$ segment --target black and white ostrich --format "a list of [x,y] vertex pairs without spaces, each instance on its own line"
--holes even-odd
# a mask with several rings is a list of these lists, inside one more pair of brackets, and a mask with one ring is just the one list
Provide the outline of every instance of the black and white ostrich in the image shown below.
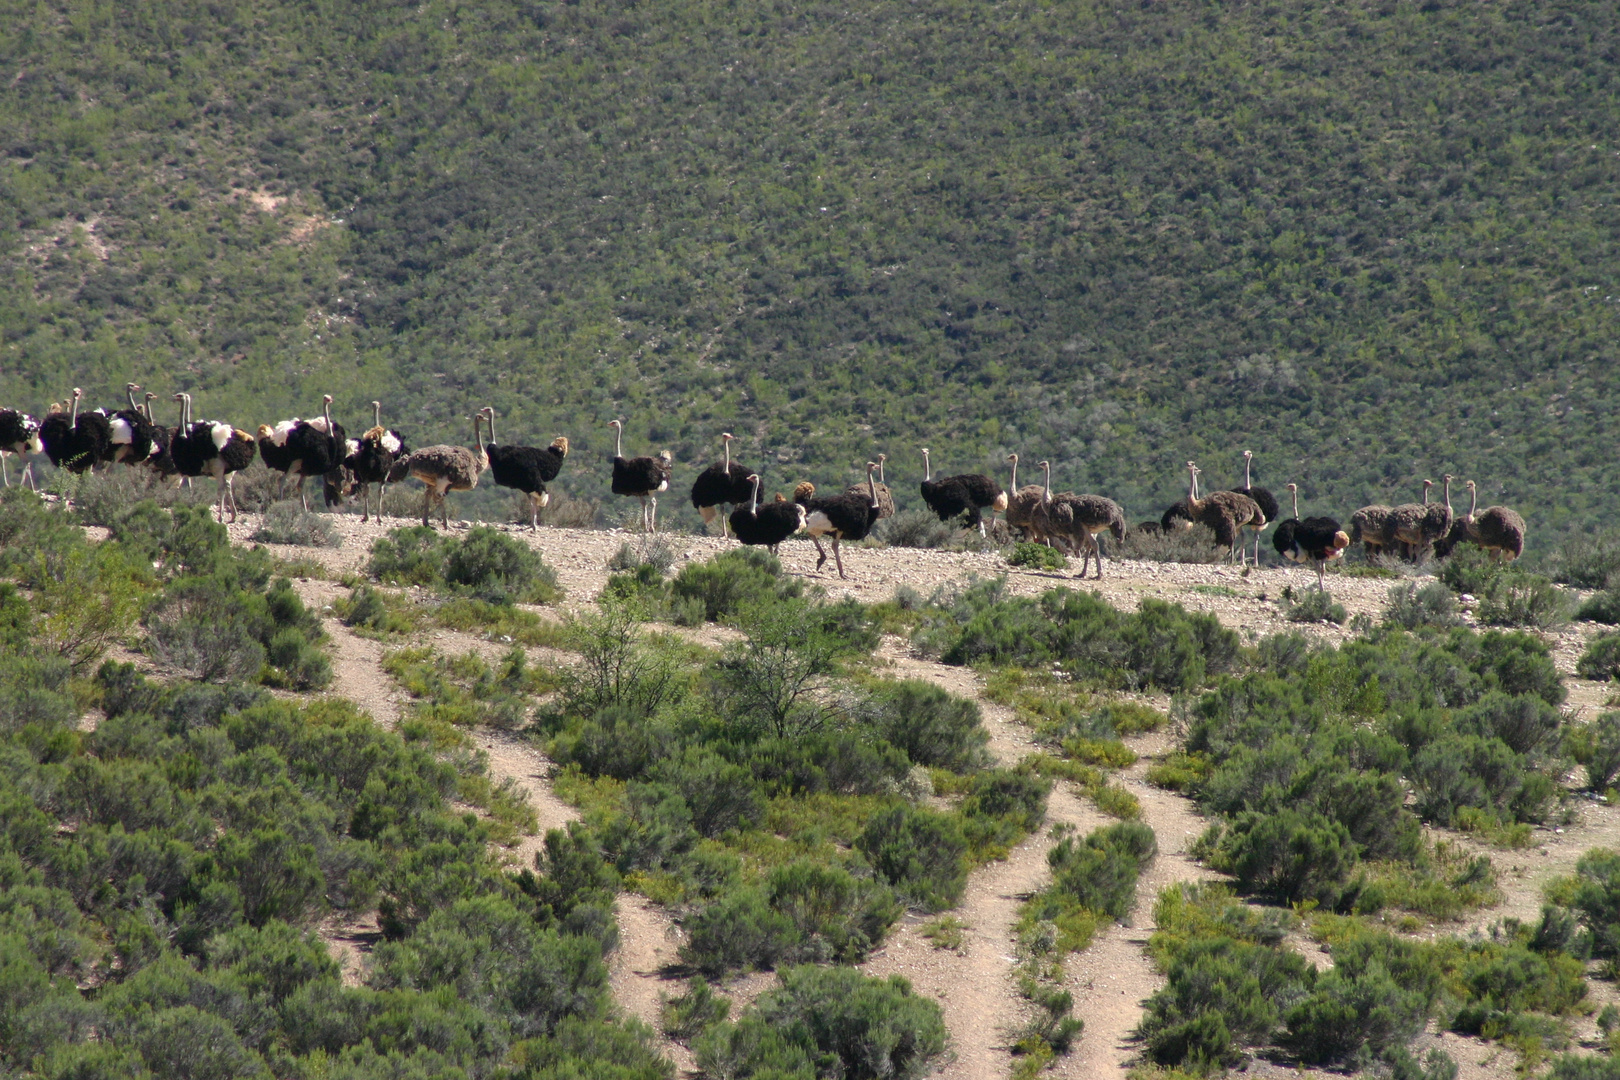
[[943,523],[965,515],[967,528],[977,527],[983,536],[987,534],[982,516],[982,510],[1005,511],[1008,503],[1007,494],[989,477],[978,474],[963,474],[932,480],[929,448],[922,448],[925,467],[925,479],[919,487],[924,500]]
[[722,463],[714,463],[702,471],[693,483],[691,497],[693,507],[699,511],[705,525],[710,525],[718,515],[722,524],[722,535],[726,535],[727,518],[717,510],[722,505],[737,507],[750,500],[753,486],[750,469],[731,462],[728,444],[736,438],[732,433],[722,432],[724,459]]
[[37,491],[34,481],[30,456],[44,452],[39,435],[40,423],[30,415],[9,409],[0,409],[0,477],[4,482],[4,486],[9,487],[9,475],[6,470],[5,454],[13,454],[25,463],[19,482],[26,481],[31,490]]
[[843,492],[832,496],[816,497],[814,485],[808,482],[799,483],[794,493],[794,502],[804,507],[806,514],[806,528],[818,551],[817,571],[824,565],[827,555],[820,543],[820,536],[831,536],[833,554],[841,579],[846,577],[841,561],[840,542],[845,539],[856,541],[865,538],[879,518],[880,508],[875,479],[876,462],[868,462],[866,466],[868,483],[866,495]]
[[1319,591],[1324,589],[1326,563],[1341,556],[1350,543],[1350,538],[1335,519],[1327,517],[1300,518],[1298,506],[1298,485],[1291,482],[1285,486],[1293,498],[1293,518],[1280,522],[1274,537],[1274,547],[1283,558],[1300,563],[1310,562],[1315,566],[1318,576]]
[[330,413],[333,396],[323,395],[322,417],[309,420],[290,419],[271,426],[261,424],[258,434],[258,450],[267,467],[281,474],[275,498],[283,498],[287,480],[296,477],[300,502],[305,513],[309,511],[305,482],[310,477],[323,477],[323,497],[327,507],[341,502],[342,496],[338,476],[348,452],[346,434],[342,426],[332,421]]
[[110,462],[112,458],[112,434],[108,419],[104,414],[92,411],[81,415],[78,410],[82,389],[75,387],[72,392],[71,411],[54,402],[40,426],[39,436],[45,452],[54,466],[79,474]]
[[163,451],[164,434],[135,400],[135,392],[142,388],[137,384],[126,383],[128,407],[111,413],[100,409],[95,411],[107,418],[110,438],[111,461],[124,463],[132,466],[146,463]]
[[181,420],[175,436],[170,443],[170,453],[178,473],[186,477],[213,476],[219,484],[218,514],[222,524],[227,503],[230,507],[232,524],[237,518],[237,508],[234,497],[234,474],[248,467],[254,459],[256,446],[253,436],[224,422],[192,420],[192,401],[190,393],[178,393],[173,399],[181,403]]
[[775,556],[779,544],[807,527],[808,513],[805,507],[797,502],[778,501],[760,506],[758,499],[760,480],[759,474],[749,474],[750,496],[748,506],[735,509],[729,516],[731,532],[743,545],[764,546]]
[[649,533],[656,532],[656,516],[657,494],[668,490],[672,471],[672,453],[667,450],[661,451],[658,457],[639,457],[626,460],[622,454],[623,420],[615,419],[608,424],[616,429],[615,455],[612,460],[612,474],[611,489],[614,494],[638,498],[642,504],[643,526]]
[[492,477],[497,485],[519,490],[526,494],[531,512],[531,528],[538,531],[538,512],[549,503],[549,494],[545,486],[559,475],[569,449],[568,438],[559,435],[548,447],[497,445],[494,429],[495,411],[492,406],[486,406],[480,412],[489,428],[489,442],[486,447]]
[[1230,490],[1251,499],[1260,510],[1262,517],[1251,522],[1244,527],[1254,532],[1254,554],[1255,566],[1259,566],[1260,535],[1270,522],[1276,521],[1280,513],[1280,503],[1268,489],[1252,486],[1251,469],[1252,451],[1244,450],[1243,455],[1245,462],[1245,484],[1240,488]]
[[383,428],[380,418],[380,402],[373,401],[374,424],[359,439],[349,441],[349,452],[343,463],[353,481],[348,494],[360,493],[363,507],[362,522],[369,521],[370,489],[372,484],[378,485],[378,520],[382,520],[382,500],[388,483],[404,479],[408,472],[402,464],[411,452],[398,431]]

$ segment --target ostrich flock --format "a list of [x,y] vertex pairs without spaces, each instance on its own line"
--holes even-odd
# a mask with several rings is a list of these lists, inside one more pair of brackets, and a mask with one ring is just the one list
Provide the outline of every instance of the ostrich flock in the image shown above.
[[[308,509],[304,480],[320,477],[326,506],[338,505],[358,493],[367,522],[375,484],[379,520],[385,486],[412,477],[424,483],[423,526],[438,503],[441,526],[448,527],[446,493],[473,489],[487,469],[496,484],[525,493],[533,529],[569,451],[569,439],[560,435],[545,447],[500,444],[495,438],[495,410],[487,405],[472,415],[474,447],[435,445],[411,451],[400,432],[382,427],[380,402],[372,401],[372,426],[354,440],[331,417],[332,396],[323,396],[321,416],[260,425],[256,435],[224,422],[194,419],[190,393],[176,393],[177,425],[160,426],[152,409],[155,394],[126,383],[127,407],[80,411],[82,391],[75,387],[67,403],[51,403],[43,419],[0,408],[0,478],[9,487],[8,453],[24,461],[22,477],[33,487],[31,455],[45,453],[54,466],[78,473],[121,464],[146,467],[176,483],[207,476],[218,482],[218,518],[238,517],[232,479],[258,456],[280,477],[277,496],[295,479],[301,504]],[[1244,486],[1199,495],[1200,467],[1188,461],[1189,494],[1166,509],[1159,520],[1140,522],[1135,532],[1161,535],[1206,526],[1228,557],[1247,565],[1250,534],[1258,566],[1261,532],[1275,524],[1273,543],[1281,558],[1315,567],[1321,588],[1325,566],[1358,542],[1368,555],[1418,560],[1430,554],[1443,558],[1460,542],[1476,543],[1498,560],[1517,558],[1523,550],[1526,523],[1516,511],[1499,505],[1478,510],[1476,484],[1469,479],[1470,508],[1466,516],[1453,513],[1450,474],[1444,475],[1442,501],[1430,502],[1431,480],[1423,480],[1423,503],[1365,506],[1353,513],[1347,530],[1331,517],[1299,517],[1297,484],[1288,483],[1294,516],[1281,521],[1278,499],[1251,481],[1252,452],[1244,450]],[[721,433],[722,458],[697,475],[689,497],[707,526],[719,518],[723,534],[775,552],[782,541],[805,531],[818,549],[817,570],[827,562],[826,538],[842,579],[841,541],[859,541],[896,508],[884,475],[887,454],[865,464],[866,480],[835,494],[820,494],[809,481],[762,503],[760,474],[731,460],[732,433]],[[1051,463],[1041,461],[1042,483],[1018,486],[1018,454],[1009,454],[1009,487],[979,473],[934,477],[929,449],[922,448],[921,498],[942,522],[955,522],[986,535],[985,515],[1003,514],[1007,527],[1029,540],[1082,556],[1081,579],[1095,558],[1097,579],[1102,578],[1102,532],[1122,542],[1130,530],[1120,504],[1101,495],[1051,491]],[[611,492],[640,500],[643,528],[655,533],[658,494],[668,491],[674,470],[672,453],[624,458],[623,421],[615,418]]]

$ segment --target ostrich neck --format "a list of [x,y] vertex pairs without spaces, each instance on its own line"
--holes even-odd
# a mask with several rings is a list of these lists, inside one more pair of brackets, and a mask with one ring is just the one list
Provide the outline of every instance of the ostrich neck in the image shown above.
[[925,465],[925,482],[931,482],[931,467],[929,455],[925,450],[923,454]]
[[1474,517],[1477,506],[1477,487],[1470,489],[1471,502],[1469,516],[1471,519]]
[[886,484],[884,472],[884,463],[881,459],[878,463],[878,482],[881,484]]
[[867,469],[868,481],[871,500],[871,507],[875,508],[879,507],[879,502],[876,490],[875,470]]
[[1443,494],[1444,492],[1444,505],[1449,515],[1453,513],[1449,493],[1449,478],[1444,483]]
[[622,424],[620,425],[615,425],[616,432],[615,453],[615,458],[622,458]]
[[1011,464],[1011,473],[1010,486],[1012,491],[1016,493],[1017,487],[1017,461],[1015,458]]
[[1299,519],[1298,499],[1297,488],[1292,493],[1293,513],[1294,519]]
[[126,394],[130,407],[131,411],[139,412],[139,407],[136,402],[134,394],[134,387],[129,385],[126,389]]
[[1042,490],[1042,499],[1043,503],[1050,502],[1050,466],[1046,465],[1043,469],[1044,476]]
[[1251,459],[1245,458],[1245,490],[1252,489],[1251,470]]
[[724,470],[729,479],[730,474],[729,439],[723,440],[724,452]]
[[77,411],[79,404],[79,396],[75,394],[72,401],[72,408],[70,416],[70,426],[76,426],[76,421]]
[[483,458],[485,454],[485,449],[482,437],[482,427],[476,414],[474,415],[474,428],[476,453],[479,458]]
[[485,414],[485,420],[489,428],[489,442],[491,446],[496,445],[498,441],[495,434],[493,427],[495,416],[493,411],[490,411]]
[[374,427],[380,427],[380,402],[374,402]]
[[754,479],[751,496],[750,509],[750,517],[757,516],[758,501],[761,481],[757,474]]

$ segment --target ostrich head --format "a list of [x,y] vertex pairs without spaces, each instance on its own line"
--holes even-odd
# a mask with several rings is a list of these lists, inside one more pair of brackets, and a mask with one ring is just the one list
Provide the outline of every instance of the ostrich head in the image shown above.
[[558,436],[550,444],[551,448],[557,450],[565,458],[569,451],[569,439],[565,436]]

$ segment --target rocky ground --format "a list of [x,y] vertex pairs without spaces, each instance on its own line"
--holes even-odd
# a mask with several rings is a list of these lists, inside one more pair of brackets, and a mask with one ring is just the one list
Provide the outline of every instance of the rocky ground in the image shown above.
[[[853,547],[845,550],[848,580],[839,580],[830,563],[817,573],[815,550],[808,541],[789,541],[780,550],[784,568],[836,596],[848,594],[871,603],[906,587],[923,594],[1004,573],[1014,593],[1033,594],[1055,587],[1086,588],[1127,609],[1149,595],[1211,613],[1251,638],[1293,628],[1336,641],[1350,636],[1348,627],[1287,623],[1277,600],[1283,589],[1314,586],[1315,574],[1303,568],[1266,567],[1245,573],[1234,567],[1109,560],[1102,582],[1009,568],[998,554]],[[872,974],[900,973],[943,1005],[956,1056],[940,1075],[965,1080],[1006,1075],[1011,1066],[1007,1035],[1027,1014],[1015,988],[1013,926],[1020,901],[1045,883],[1050,829],[1028,838],[1006,858],[974,873],[955,916],[968,926],[959,950],[936,949],[920,932],[922,918],[908,917],[863,967]],[[1137,907],[1127,924],[1111,928],[1068,964],[1068,978],[1085,1031],[1076,1051],[1054,1063],[1051,1075],[1079,1077],[1123,1076],[1137,1056],[1131,1034],[1141,1015],[1141,1004],[1162,982],[1145,955],[1154,895],[1171,882],[1215,877],[1185,853],[1205,824],[1190,801],[1147,785],[1144,771],[1173,741],[1161,733],[1128,740],[1143,758],[1118,778],[1142,803],[1144,819],[1158,835],[1160,854],[1141,880]],[[1578,799],[1569,823],[1537,831],[1532,848],[1516,851],[1491,850],[1507,895],[1503,905],[1456,924],[1425,928],[1426,933],[1468,933],[1507,915],[1536,918],[1544,885],[1592,846],[1620,844],[1620,809]],[[621,943],[612,963],[613,989],[624,1010],[656,1027],[660,994],[680,992],[665,971],[679,947],[678,930],[657,906],[628,893],[619,902]],[[545,529],[511,531],[543,553],[567,592],[561,611],[589,608],[608,576],[607,563],[622,544],[647,542],[624,532]],[[1006,708],[984,700],[976,673],[912,656],[905,639],[888,638],[874,661],[897,676],[927,679],[981,703],[995,756],[1008,764],[1033,749],[1029,732]],[[383,648],[328,618],[336,679],[331,692],[353,699],[385,725],[396,724],[404,701],[380,668]],[[479,733],[492,775],[513,778],[528,792],[543,829],[560,826],[577,814],[551,792],[548,761],[531,744],[510,735]],[[337,548],[275,548],[282,558],[319,562],[326,572],[298,583],[306,598],[320,607],[344,591],[333,578],[363,567],[372,540],[403,521],[367,524],[342,516],[333,518],[342,542]],[[1495,1045],[1445,1034],[1428,1038],[1456,1056],[1465,1078],[1512,1077],[1517,1057]],[[1353,615],[1381,616],[1392,580],[1333,574],[1328,591]],[[1047,822],[1089,829],[1109,821],[1076,791],[1061,783],[1051,798]],[[328,936],[356,974],[375,935],[374,926],[330,926]],[[705,559],[733,545],[719,537],[665,536],[676,563]],[[1609,698],[1607,688],[1570,677],[1570,707],[1575,720],[1590,720]],[[432,631],[427,640],[443,651],[495,653],[508,646],[449,631]],[[1554,636],[1560,668],[1569,674],[1589,629],[1577,626]],[[740,1007],[773,983],[767,972],[733,980],[723,989]],[[514,862],[530,866],[539,840],[531,838],[509,853]],[[694,1065],[683,1047],[664,1046],[684,1074]],[[1249,1071],[1267,1076],[1296,1070],[1258,1060]],[[245,542],[254,524],[246,520],[231,529],[234,542]],[[710,628],[693,633],[716,644],[727,633]]]

